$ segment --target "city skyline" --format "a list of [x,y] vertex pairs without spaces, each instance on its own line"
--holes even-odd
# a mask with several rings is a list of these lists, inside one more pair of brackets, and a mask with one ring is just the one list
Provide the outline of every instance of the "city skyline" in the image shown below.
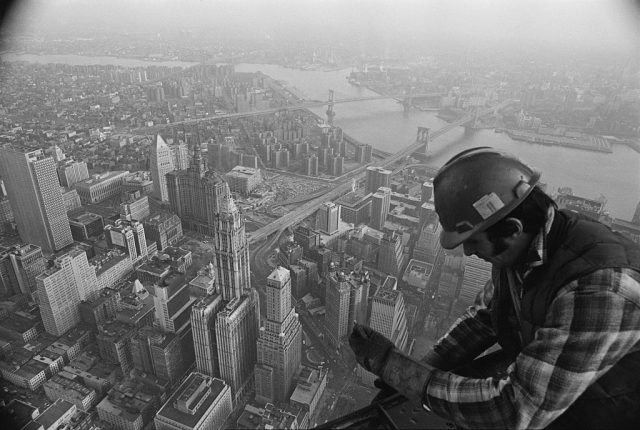
[[[309,428],[363,418],[374,426],[411,418],[419,425],[441,419],[417,407],[407,415],[407,403],[384,403],[375,376],[358,364],[348,340],[356,324],[366,325],[386,336],[401,353],[420,360],[484,291],[493,272],[489,262],[440,245],[441,229],[434,199],[434,177],[452,156],[470,148],[487,146],[514,153],[543,173],[537,185],[565,211],[592,217],[640,245],[640,79],[638,9],[631,1],[418,1],[360,0],[352,2],[219,0],[89,2],[85,0],[28,0],[5,19],[0,57],[0,362],[2,412],[23,425],[101,426],[118,429]],[[375,418],[361,415],[375,409]]]

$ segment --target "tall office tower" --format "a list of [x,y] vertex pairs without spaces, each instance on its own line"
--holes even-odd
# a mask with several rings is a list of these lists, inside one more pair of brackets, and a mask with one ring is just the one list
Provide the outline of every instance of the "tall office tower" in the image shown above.
[[217,345],[215,324],[217,312],[224,307],[224,303],[220,294],[215,293],[202,298],[195,302],[191,311],[191,322],[195,352],[196,370],[204,374],[215,377],[220,377],[220,369],[218,359]]
[[88,179],[89,175],[87,164],[84,162],[75,161],[71,159],[59,163],[57,167],[57,173],[60,184],[65,187],[71,187],[78,182]]
[[98,298],[98,284],[95,273],[95,269],[89,265],[85,250],[76,248],[57,257],[53,267],[36,277],[41,313],[45,329],[49,333],[56,336],[60,336],[81,321],[78,306],[81,300]]
[[338,223],[340,216],[340,206],[332,202],[325,202],[318,210],[316,217],[316,228],[322,232],[330,235],[334,233],[338,230]]
[[330,271],[326,278],[326,304],[325,325],[329,342],[336,348],[340,347],[342,340],[352,331],[354,321],[362,324],[366,324],[367,300],[370,283],[368,272],[355,271],[347,275],[341,271]]
[[156,137],[155,144],[152,144],[150,154],[150,167],[154,189],[153,195],[157,200],[166,201],[170,198],[167,189],[167,181],[166,174],[174,170],[173,155],[171,150],[162,137],[158,134]]
[[190,161],[189,158],[188,147],[185,142],[180,142],[177,144],[171,145],[170,148],[172,152],[173,161],[173,165],[176,170],[184,170],[188,169]]
[[307,254],[310,250],[314,249],[319,246],[320,242],[319,234],[315,231],[308,228],[302,226],[298,226],[294,232],[294,241],[302,246],[304,254]]
[[[222,199],[219,212],[215,214],[215,230],[214,241],[215,251],[214,256],[218,282],[224,300],[229,301],[244,294],[251,289],[250,276],[249,246],[246,239],[244,220],[233,200],[229,195],[227,190],[226,196]],[[225,182],[224,186],[228,191],[228,187]]]
[[491,272],[492,268],[491,263],[485,261],[475,256],[465,256],[464,261],[464,269],[462,283],[455,306],[460,313],[473,304],[477,295],[482,289],[486,283],[491,277]]
[[229,187],[219,174],[212,171],[205,172],[205,166],[201,156],[200,147],[197,143],[194,149],[194,159],[190,167],[186,170],[180,170],[171,172],[166,175],[168,193],[171,210],[179,216],[185,228],[210,236],[215,236],[215,216],[220,210],[220,201],[226,196],[230,195]]
[[47,264],[40,247],[30,244],[17,246],[12,249],[9,254],[12,269],[10,273],[12,281],[15,280],[14,290],[18,287],[21,293],[31,295],[34,299],[39,300],[37,293],[37,286],[36,277],[44,272]]
[[334,176],[341,176],[344,172],[344,157],[342,156],[334,156],[330,158],[329,165],[330,163],[329,169],[329,173]]
[[255,367],[255,377],[256,399],[261,402],[287,402],[294,387],[294,376],[301,362],[302,330],[297,314],[291,304],[291,280],[289,270],[279,266],[267,277],[266,294],[267,311],[264,326],[260,328],[257,346],[257,363]]
[[218,355],[220,370],[220,377],[231,386],[234,402],[253,387],[254,367],[256,363],[256,355],[260,313],[257,291],[253,288],[249,293],[232,299],[217,315],[215,331],[218,344]]
[[166,333],[146,325],[131,337],[131,352],[134,367],[143,372],[147,372],[151,373],[157,377],[168,381],[172,384],[178,381],[185,369],[180,340],[178,336],[172,333]]
[[47,255],[63,248],[73,242],[65,207],[56,171],[56,165],[53,158],[44,156],[42,150],[33,150],[6,145],[0,149],[0,167],[3,173],[3,177],[20,236],[23,242],[37,245]]
[[381,187],[385,187],[389,188],[391,179],[392,171],[379,167],[367,167],[366,172],[366,179],[367,185],[366,192],[374,193]]
[[355,147],[355,159],[357,162],[362,164],[372,162],[372,146],[368,144],[361,144]]
[[425,203],[432,199],[433,193],[433,182],[431,181],[427,181],[422,184],[421,189],[421,203]]
[[[381,287],[371,300],[371,312],[368,324],[370,327],[379,332],[392,341],[396,348],[403,352],[407,352],[408,342],[408,330],[404,299],[402,293],[396,289],[397,285],[397,281],[393,276],[388,276]],[[372,386],[377,376],[360,367],[358,367],[358,374],[362,382],[366,385]]]
[[189,295],[189,285],[183,274],[172,272],[153,286],[154,292],[152,292],[154,304],[156,321],[162,330],[182,335],[190,329],[190,321],[191,309],[195,299]]
[[314,154],[306,154],[303,158],[302,164],[303,168],[303,173],[308,176],[318,176],[318,157]]
[[436,220],[435,222],[426,224],[421,231],[419,237],[414,246],[413,258],[431,264],[435,264],[436,259],[443,249],[439,239],[441,231],[441,225]]
[[382,240],[378,255],[378,270],[394,276],[398,276],[404,263],[403,245],[401,237],[395,231],[385,235]]
[[393,342],[396,347],[401,351],[405,351],[408,345],[408,332],[404,298],[402,293],[396,289],[380,288],[372,299],[371,306],[371,313],[369,323],[370,327],[378,331]]
[[233,412],[231,391],[229,386],[219,379],[194,372],[187,377],[155,415],[154,422],[156,430],[211,430],[224,428],[225,420]]
[[134,264],[141,260],[147,259],[148,253],[143,223],[136,221],[129,222],[121,219],[116,221],[114,225],[107,225],[104,230],[108,246],[116,246],[128,253],[131,260]]
[[371,227],[376,229],[382,231],[390,208],[391,194],[391,189],[386,187],[381,187],[371,196]]

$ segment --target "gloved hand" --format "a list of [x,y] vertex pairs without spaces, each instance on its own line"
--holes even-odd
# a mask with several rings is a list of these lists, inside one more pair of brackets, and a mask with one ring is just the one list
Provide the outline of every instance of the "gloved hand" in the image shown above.
[[355,323],[353,331],[349,338],[349,344],[354,353],[359,364],[369,371],[379,376],[381,375],[383,369],[389,354],[394,347],[393,343],[383,335],[369,327]]

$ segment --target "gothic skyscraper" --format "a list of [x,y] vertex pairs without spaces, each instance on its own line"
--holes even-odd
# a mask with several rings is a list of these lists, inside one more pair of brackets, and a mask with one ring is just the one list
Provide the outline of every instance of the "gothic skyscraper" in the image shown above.
[[201,155],[200,144],[196,142],[194,148],[194,156],[189,169],[172,171],[166,175],[168,196],[171,208],[180,218],[185,228],[210,236],[215,236],[215,216],[220,210],[220,203],[222,199],[230,194],[229,187],[219,175],[212,171],[207,172],[206,167]]
[[250,273],[249,248],[245,233],[245,223],[233,199],[230,195],[228,185],[224,182],[225,194],[221,200],[219,212],[215,214],[215,233],[214,237],[215,253],[215,263],[220,289],[224,300],[230,300],[247,293],[250,289]]

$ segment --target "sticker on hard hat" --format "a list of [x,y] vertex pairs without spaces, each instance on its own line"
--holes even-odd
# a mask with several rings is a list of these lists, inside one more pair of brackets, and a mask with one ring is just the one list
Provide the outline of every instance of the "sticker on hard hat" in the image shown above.
[[484,221],[499,210],[505,206],[499,196],[494,192],[485,195],[476,201],[473,206],[480,215]]

